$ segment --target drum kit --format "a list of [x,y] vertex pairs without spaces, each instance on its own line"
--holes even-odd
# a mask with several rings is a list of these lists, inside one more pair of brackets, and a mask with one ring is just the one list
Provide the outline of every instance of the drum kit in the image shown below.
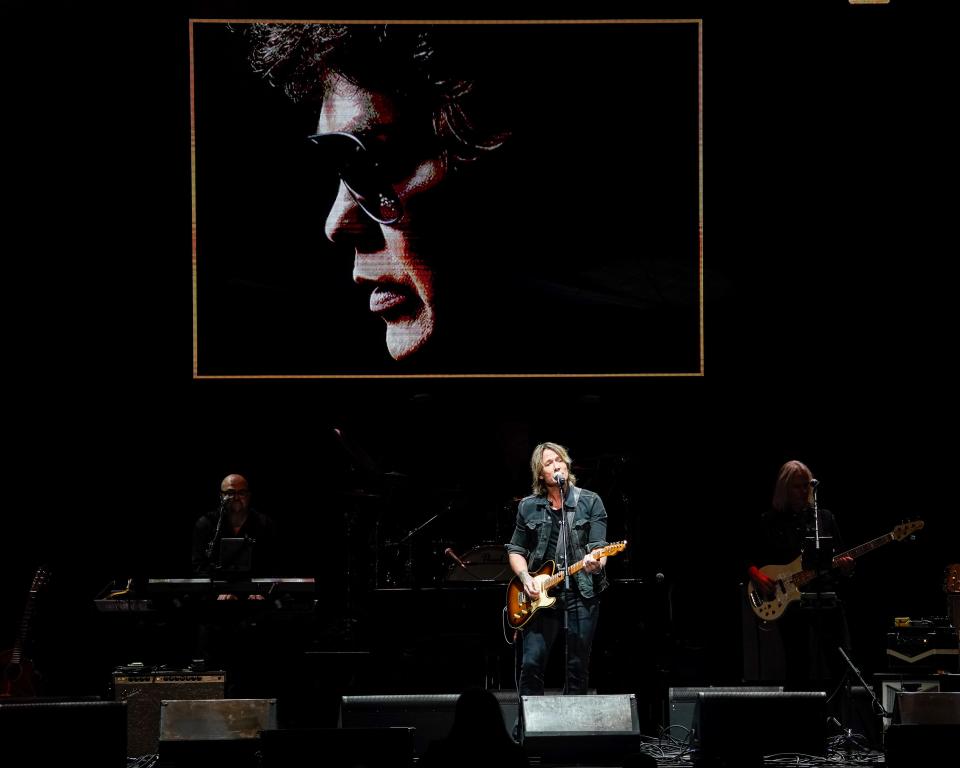
[[[352,591],[445,587],[476,584],[507,584],[513,577],[505,546],[512,535],[519,497],[509,498],[497,508],[497,502],[484,501],[460,488],[430,488],[399,472],[381,473],[364,452],[336,431],[366,481],[361,488],[345,492],[345,535],[348,551],[346,573]],[[602,457],[573,466],[574,470],[588,481],[604,474],[603,469],[613,463]],[[616,475],[624,459],[618,457],[612,469]]]
[[345,568],[353,590],[423,588],[482,583],[506,584],[512,577],[505,547],[512,529],[518,499],[510,499],[496,515],[483,514],[478,518],[469,518],[457,491],[439,491],[440,503],[421,498],[420,517],[410,510],[409,500],[396,498],[391,494],[360,489],[346,492],[345,532],[348,550],[352,553]]

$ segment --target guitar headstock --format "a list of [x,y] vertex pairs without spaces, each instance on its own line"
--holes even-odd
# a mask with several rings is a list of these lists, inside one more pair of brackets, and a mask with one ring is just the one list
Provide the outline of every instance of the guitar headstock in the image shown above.
[[31,593],[38,591],[49,582],[50,574],[46,567],[40,566],[36,570],[33,576],[30,589]]
[[602,548],[603,556],[607,556],[621,552],[627,547],[627,540],[623,540],[618,542],[613,542]]
[[910,535],[914,532],[923,528],[924,526],[924,521],[918,520],[896,526],[891,533],[894,540],[900,541]]

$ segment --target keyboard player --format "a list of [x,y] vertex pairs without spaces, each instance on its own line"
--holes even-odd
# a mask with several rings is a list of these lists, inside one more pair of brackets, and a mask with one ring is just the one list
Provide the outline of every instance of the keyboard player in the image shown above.
[[[204,515],[197,520],[193,533],[192,566],[196,576],[208,576],[226,586],[217,594],[217,600],[264,600],[262,592],[243,589],[253,576],[275,576],[277,539],[275,523],[271,518],[253,508],[251,493],[247,480],[239,474],[228,474],[221,483],[218,509]],[[196,651],[209,667],[227,670],[227,696],[233,698],[269,695],[269,680],[263,678],[256,661],[274,640],[262,624],[244,612],[237,614],[231,610],[230,614],[209,615],[199,623]]]
[[[194,525],[192,555],[192,570],[197,576],[209,576],[225,581],[248,579],[252,576],[272,575],[276,573],[276,526],[273,519],[251,507],[252,497],[247,480],[239,474],[229,474],[221,483],[218,508],[201,516]],[[240,598],[239,589],[218,594],[218,600],[236,600]],[[263,599],[263,595],[245,590],[247,599]]]

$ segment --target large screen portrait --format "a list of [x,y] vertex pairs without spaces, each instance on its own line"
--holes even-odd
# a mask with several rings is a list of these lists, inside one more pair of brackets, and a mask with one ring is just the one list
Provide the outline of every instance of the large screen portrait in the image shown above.
[[191,20],[190,27],[194,250],[194,377],[579,376],[703,375],[702,209],[700,24],[697,20],[587,23],[346,23]]

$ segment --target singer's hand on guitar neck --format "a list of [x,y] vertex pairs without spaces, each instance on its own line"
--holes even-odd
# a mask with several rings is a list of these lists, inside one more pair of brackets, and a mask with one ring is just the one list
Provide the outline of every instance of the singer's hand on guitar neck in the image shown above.
[[593,553],[588,553],[583,559],[583,565],[584,571],[591,574],[601,570],[604,566],[604,559],[602,558],[598,560],[594,557]]

